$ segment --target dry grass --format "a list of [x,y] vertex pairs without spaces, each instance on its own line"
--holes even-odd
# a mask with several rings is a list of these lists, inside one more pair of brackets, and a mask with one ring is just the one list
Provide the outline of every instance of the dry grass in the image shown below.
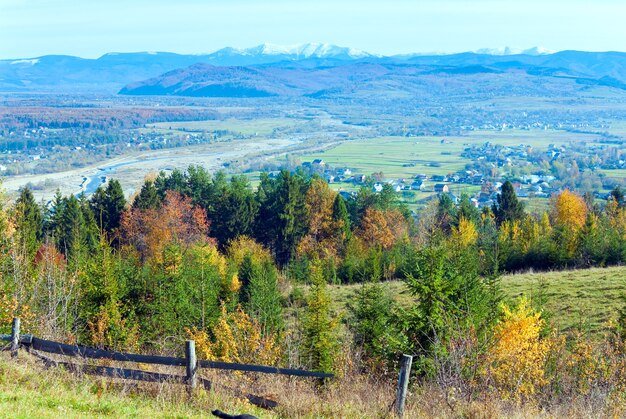
[[[321,389],[313,382],[307,379],[255,374],[228,373],[210,370],[201,374],[215,383],[212,391],[197,390],[192,400],[188,397],[184,387],[171,384],[138,384],[130,381],[118,382],[103,378],[73,375],[61,369],[44,369],[39,362],[25,353],[20,353],[20,360],[12,360],[6,353],[0,355],[0,417],[25,418],[67,418],[124,417],[151,418],[160,417],[179,418],[209,417],[211,410],[217,408],[232,413],[250,413],[262,418],[384,418],[393,417],[392,411],[395,394],[395,377],[367,376],[356,373],[351,365],[347,365],[348,372]],[[584,418],[613,416],[618,417],[624,413],[622,406],[584,401],[542,407],[535,402],[515,403],[503,401],[494,396],[483,395],[477,400],[467,401],[455,396],[454,389],[441,389],[431,385],[413,385],[407,400],[406,418],[498,418],[505,417],[520,418],[543,417],[547,418],[576,417]],[[233,388],[247,394],[251,392],[276,399],[280,405],[273,411],[262,410],[233,395]]]

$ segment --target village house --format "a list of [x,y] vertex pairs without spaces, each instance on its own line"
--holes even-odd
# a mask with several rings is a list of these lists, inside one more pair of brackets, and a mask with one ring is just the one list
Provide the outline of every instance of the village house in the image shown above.
[[449,188],[448,185],[444,184],[435,184],[434,187],[434,191],[437,193],[445,193],[449,192]]
[[413,190],[417,190],[421,191],[424,190],[425,186],[425,182],[423,180],[419,179],[417,179],[411,184],[410,189]]

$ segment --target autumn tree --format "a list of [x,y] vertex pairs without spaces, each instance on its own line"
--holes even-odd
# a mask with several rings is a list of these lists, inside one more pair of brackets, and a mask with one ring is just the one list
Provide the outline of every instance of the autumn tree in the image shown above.
[[298,245],[298,254],[313,257],[323,258],[328,255],[335,255],[337,251],[336,247],[336,243],[332,240],[336,232],[333,217],[333,207],[335,200],[336,192],[332,191],[324,180],[316,177],[311,180],[306,196],[306,207],[308,215],[308,233],[303,238]]
[[497,386],[507,398],[518,398],[536,393],[540,388],[548,383],[546,375],[547,362],[549,354],[557,343],[552,338],[541,335],[546,322],[541,317],[541,313],[533,311],[527,299],[521,298],[516,308],[512,309],[505,305],[502,306],[503,314],[502,322],[495,327],[494,334],[494,342],[488,353],[488,370]]
[[386,211],[377,210],[369,207],[365,212],[361,220],[360,226],[357,230],[357,233],[364,241],[368,246],[376,247],[380,246],[383,249],[388,249],[392,247],[395,242],[407,233],[407,223],[403,216],[399,211],[394,209]]
[[552,216],[555,224],[566,228],[573,233],[578,232],[585,224],[587,213],[587,206],[583,198],[579,195],[566,189],[557,195],[552,201]]
[[205,211],[191,204],[191,198],[186,198],[175,192],[167,191],[163,204],[157,209],[150,208],[146,209],[133,208],[128,210],[123,214],[121,222],[125,243],[132,244],[139,252],[143,260],[150,259],[160,263],[164,261],[164,251],[169,244],[175,244],[180,246],[184,249],[195,243],[206,241],[209,226]]
[[587,206],[584,200],[581,196],[566,189],[551,199],[551,216],[556,229],[556,239],[562,252],[560,258],[564,262],[570,258],[575,253],[580,242],[580,233],[587,219]]

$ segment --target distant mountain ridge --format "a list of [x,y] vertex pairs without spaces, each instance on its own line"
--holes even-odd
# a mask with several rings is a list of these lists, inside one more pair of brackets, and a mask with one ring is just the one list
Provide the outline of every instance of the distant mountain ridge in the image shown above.
[[[359,63],[399,66],[430,67],[429,71],[450,72],[463,72],[472,67],[476,70],[480,66],[497,71],[509,71],[513,69],[538,73],[596,80],[615,80],[617,84],[626,83],[626,54],[619,52],[597,52],[563,51],[554,53],[539,47],[523,50],[509,48],[499,49],[488,49],[456,54],[412,54],[389,56],[381,56],[350,48],[320,42],[288,46],[265,44],[246,49],[224,48],[210,54],[198,55],[187,55],[164,52],[108,53],[96,59],[88,59],[70,56],[56,55],[0,61],[0,91],[62,91],[116,93],[121,89],[125,93],[131,92],[128,86],[164,75],[174,70],[190,68],[196,64],[208,64],[214,67],[245,67],[261,73],[265,84],[269,83],[271,73],[279,74],[287,69],[307,69],[332,68]],[[225,77],[244,74],[240,71],[222,69],[221,73]],[[238,80],[234,78],[230,82],[253,86],[252,79]],[[198,78],[197,68],[191,72]],[[177,91],[188,90],[178,86]],[[172,94],[165,90],[161,94]],[[210,73],[217,74],[213,68]]]

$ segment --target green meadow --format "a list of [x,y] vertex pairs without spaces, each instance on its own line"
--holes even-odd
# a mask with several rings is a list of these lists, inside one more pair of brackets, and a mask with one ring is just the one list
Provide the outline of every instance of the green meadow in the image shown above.
[[[622,298],[626,292],[626,267],[610,267],[568,271],[534,272],[506,275],[501,278],[502,290],[509,304],[513,304],[524,295],[530,299],[536,307],[541,307],[545,316],[554,328],[566,332],[578,329],[596,336],[608,327],[610,321],[617,318],[619,310],[626,305],[626,301]],[[335,311],[345,315],[347,305],[356,290],[363,285],[333,285],[329,286]],[[391,281],[381,283],[387,293],[401,305],[408,306],[414,300],[401,281]]]

